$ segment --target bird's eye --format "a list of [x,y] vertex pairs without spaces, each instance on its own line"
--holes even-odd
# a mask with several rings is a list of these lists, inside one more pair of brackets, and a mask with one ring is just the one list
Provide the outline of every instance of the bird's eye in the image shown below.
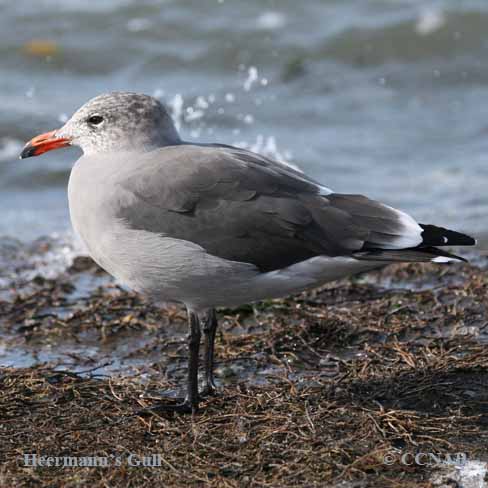
[[88,123],[95,126],[100,125],[104,120],[104,118],[100,115],[91,115],[87,120]]

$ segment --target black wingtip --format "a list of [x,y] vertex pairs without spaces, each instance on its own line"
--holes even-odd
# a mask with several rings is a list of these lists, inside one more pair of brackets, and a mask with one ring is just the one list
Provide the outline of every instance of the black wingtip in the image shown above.
[[456,255],[435,247],[419,247],[421,248],[398,249],[389,250],[387,249],[373,249],[352,254],[354,258],[359,260],[378,261],[385,261],[389,263],[398,262],[435,262],[437,263],[453,261],[468,262],[468,260],[463,257]]
[[472,246],[476,245],[476,240],[470,236],[465,234],[429,224],[419,224],[423,230],[422,235],[423,242],[422,242],[421,246]]

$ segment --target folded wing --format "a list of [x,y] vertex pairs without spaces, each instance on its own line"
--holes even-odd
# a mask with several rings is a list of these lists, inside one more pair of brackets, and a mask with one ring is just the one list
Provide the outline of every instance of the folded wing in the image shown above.
[[130,197],[122,200],[117,210],[117,216],[125,221],[129,226],[198,244],[210,254],[226,259],[253,264],[263,272],[279,269],[318,255],[335,256],[348,256],[364,259],[393,261],[428,260],[447,253],[436,254],[432,249],[438,245],[472,245],[474,240],[461,234],[436,227],[419,225],[407,214],[360,195],[347,195],[333,193],[297,170],[248,151],[227,146],[180,145],[146,153],[136,167],[119,183]]

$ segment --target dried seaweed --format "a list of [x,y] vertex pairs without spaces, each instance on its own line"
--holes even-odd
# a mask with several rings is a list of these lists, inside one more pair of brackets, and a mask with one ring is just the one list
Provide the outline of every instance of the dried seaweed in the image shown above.
[[[76,279],[83,273],[101,273],[88,261],[77,261],[72,269],[57,280],[39,280],[0,305],[3,338],[35,348],[60,347],[67,342],[80,346],[72,358],[78,369],[48,362],[27,368],[0,368],[0,486],[211,486],[219,487],[358,486],[432,487],[433,466],[385,464],[385,454],[395,452],[467,453],[470,458],[488,460],[488,401],[487,296],[488,276],[483,269],[462,265],[439,267],[431,265],[400,265],[357,278],[333,284],[284,300],[276,300],[234,311],[220,311],[221,331],[217,338],[218,376],[223,387],[218,396],[207,399],[197,415],[139,414],[141,408],[153,405],[161,391],[175,388],[185,375],[185,314],[179,307],[160,309],[108,281],[83,296],[76,297]],[[112,466],[108,467],[23,467],[23,455],[27,453],[55,456],[116,456],[161,454],[161,467]],[[109,352],[116,345],[135,341],[138,336],[147,338],[127,355],[140,361],[130,375],[105,376],[98,357],[84,358],[85,341],[103,343]]]

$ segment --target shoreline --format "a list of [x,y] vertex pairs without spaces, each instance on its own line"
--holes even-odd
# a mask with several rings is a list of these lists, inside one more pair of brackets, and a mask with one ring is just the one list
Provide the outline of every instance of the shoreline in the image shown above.
[[[182,308],[158,309],[135,294],[120,289],[89,258],[79,258],[56,279],[35,278],[0,302],[0,417],[2,421],[0,451],[0,485],[90,485],[181,486],[393,486],[434,486],[435,480],[468,476],[459,465],[404,463],[419,453],[431,453],[440,460],[464,452],[467,462],[480,464],[478,475],[483,472],[488,438],[488,260],[480,256],[475,265],[396,265],[328,285],[296,296],[218,312],[222,325],[216,340],[218,396],[204,400],[201,411],[195,417],[166,414],[137,415],[138,410],[155,404],[168,389],[174,398],[186,373],[186,321]],[[109,459],[161,455],[161,466],[128,466],[126,461],[106,467],[22,466],[23,454],[81,458],[99,456]],[[13,367],[5,365],[15,355],[24,358]],[[386,456],[393,452],[395,457],[391,464]]]

